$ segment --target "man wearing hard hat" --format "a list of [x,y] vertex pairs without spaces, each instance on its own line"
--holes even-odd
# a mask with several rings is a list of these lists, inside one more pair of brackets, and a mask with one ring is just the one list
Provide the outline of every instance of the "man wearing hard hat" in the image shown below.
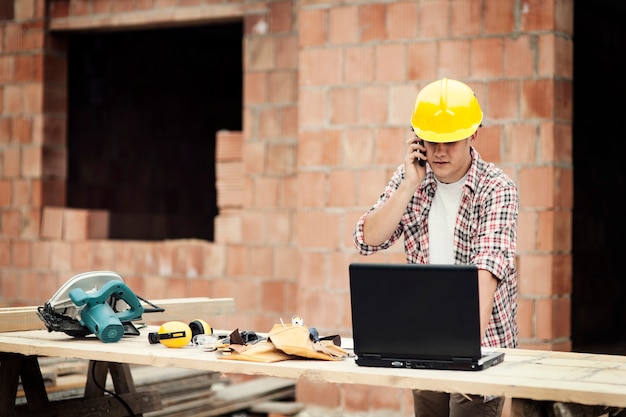
[[[474,92],[465,84],[455,80],[443,78],[427,85],[418,93],[411,121],[413,135],[407,140],[404,161],[396,170],[377,202],[358,220],[354,233],[354,242],[361,255],[369,255],[388,248],[403,236],[407,263],[436,264],[475,264],[479,270],[479,297],[482,339],[482,346],[512,348],[517,347],[517,276],[515,258],[519,197],[516,185],[502,170],[484,161],[474,147],[483,118],[483,113]],[[414,407],[416,416],[501,416],[504,398],[496,397],[471,396],[430,391],[414,390]]]

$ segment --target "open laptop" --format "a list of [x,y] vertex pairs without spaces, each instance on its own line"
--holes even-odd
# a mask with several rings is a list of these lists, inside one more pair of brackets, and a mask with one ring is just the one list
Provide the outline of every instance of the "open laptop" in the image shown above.
[[354,263],[349,266],[354,351],[357,357],[356,364],[363,366],[421,369],[479,370],[501,363],[504,359],[504,353],[495,349],[481,348],[478,282],[478,269],[474,266],[462,265],[379,264],[365,263]]

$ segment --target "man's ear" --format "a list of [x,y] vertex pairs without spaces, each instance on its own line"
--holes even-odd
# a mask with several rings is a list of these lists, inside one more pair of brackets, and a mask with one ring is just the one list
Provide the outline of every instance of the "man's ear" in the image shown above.
[[478,137],[478,131],[477,131],[473,133],[472,136],[469,137],[469,143],[470,145],[474,145],[476,141],[477,135]]

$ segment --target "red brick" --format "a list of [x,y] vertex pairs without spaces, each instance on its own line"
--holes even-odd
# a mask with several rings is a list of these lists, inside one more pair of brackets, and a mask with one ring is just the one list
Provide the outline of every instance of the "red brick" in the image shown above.
[[[555,4],[559,2],[546,2],[542,0],[526,0],[523,4],[520,16],[521,16],[521,26],[520,30],[527,32],[553,30],[555,22]],[[493,3],[499,4],[501,0],[489,0]],[[512,3],[513,3],[513,0],[507,0]],[[514,10],[512,6],[510,10]]]
[[358,40],[359,29],[358,22],[358,8],[355,6],[341,6],[339,5],[329,10],[329,18],[328,41],[332,44],[355,44]]
[[502,76],[504,63],[502,58],[504,50],[503,40],[498,38],[479,38],[471,41],[471,75],[474,77],[498,77]]
[[196,278],[201,274],[204,268],[203,265],[203,249],[202,245],[182,241],[174,245],[173,252],[173,274],[179,276],[186,278]]
[[74,0],[70,2],[69,15],[72,16],[81,16],[88,15],[90,12],[89,1],[85,0]]
[[376,48],[375,55],[376,81],[380,83],[405,81],[407,77],[407,57],[405,45],[391,44],[387,44],[385,45],[381,45]]
[[87,229],[88,225],[88,210],[74,209],[65,209],[63,214],[64,218],[63,223],[63,239],[68,241],[85,240],[88,238],[88,233]]
[[285,37],[282,37],[275,39],[276,57],[276,68],[281,69],[297,69],[298,63],[298,38],[295,36],[289,36]]
[[298,176],[298,189],[307,191],[299,193],[298,198],[298,207],[319,207],[317,208],[325,207],[327,203],[326,198],[326,189],[327,185],[326,178],[326,173],[317,171],[318,172],[301,172]]
[[435,1],[428,2],[419,2],[418,17],[419,36],[423,38],[442,38],[447,37],[450,30],[449,19],[449,2]]
[[554,183],[555,173],[553,168],[547,167],[538,167],[536,168],[526,168],[520,169],[518,185],[520,192],[520,203],[522,207],[540,207],[549,208],[553,206],[554,200]]
[[[22,56],[11,57],[10,59],[12,62],[14,58],[14,80],[19,82],[30,81],[34,80],[34,60],[33,56],[29,55],[20,55]],[[7,58],[4,58],[0,63],[3,64]],[[0,79],[2,76],[2,71],[0,71]]]
[[51,270],[57,271],[60,273],[66,273],[72,269],[72,245],[69,243],[61,241],[52,241],[50,248],[50,260],[51,258],[50,266]]
[[325,91],[318,89],[307,89],[305,88],[300,90],[299,95],[299,108],[298,119],[303,127],[324,125],[326,123],[327,113],[327,106],[326,101],[327,97]]
[[[399,83],[401,84],[390,86],[389,93],[388,125],[393,126],[400,126],[406,129],[405,132],[408,132],[409,122],[414,108],[414,104],[417,93],[417,85],[410,83]],[[401,137],[401,143],[406,138],[405,133]]]
[[296,148],[295,144],[283,143],[277,144],[270,144],[268,148],[267,169],[267,173],[282,174],[287,174],[295,172],[296,160]]
[[335,409],[341,406],[341,401],[337,387],[335,384],[330,384],[323,382],[302,379],[298,379],[296,386],[296,397],[299,401],[312,404],[331,409]]
[[513,119],[517,118],[519,111],[518,107],[519,97],[519,83],[514,80],[505,80],[501,81],[493,81],[488,84],[488,104],[489,102],[488,114],[490,119]]
[[524,118],[549,118],[553,117],[555,104],[554,95],[554,88],[553,81],[549,80],[526,80],[522,82],[521,111],[520,115]]
[[87,227],[87,238],[92,239],[107,239],[109,236],[109,212],[105,210],[88,210]]
[[270,14],[269,19],[269,26],[270,32],[275,33],[288,32],[292,30],[293,19],[292,16],[292,1],[284,1],[273,2],[269,4],[269,10]]
[[337,48],[332,49],[306,49],[301,51],[300,56],[300,77],[299,81],[301,85],[331,85],[340,84],[342,77],[342,71],[338,70],[343,67],[342,50]]
[[247,105],[264,103],[268,100],[267,81],[267,75],[263,72],[256,73],[246,72],[244,75],[244,101]]
[[337,88],[330,91],[329,98],[330,96],[331,118],[331,123],[340,125],[345,124],[354,124],[357,120],[357,113],[358,105],[357,101],[358,97],[358,90],[354,88]]
[[436,78],[438,67],[438,63],[437,59],[438,55],[438,48],[436,43],[432,42],[416,42],[407,46],[407,76],[408,80],[428,80]]
[[303,247],[332,248],[336,247],[339,240],[340,242],[339,215],[335,213],[328,213],[324,211],[307,211],[305,212],[298,212],[296,216],[295,235],[295,239],[297,244]]
[[14,241],[12,244],[12,263],[13,267],[26,269],[30,267],[31,263],[31,241]]
[[515,0],[486,0],[484,8],[485,32],[490,34],[497,33],[511,33],[515,28],[515,13],[516,9]]
[[21,216],[19,210],[6,210],[4,211],[0,211],[0,236],[13,237],[19,237],[20,233],[20,223]]
[[42,167],[42,162],[43,158],[42,153],[42,146],[28,146],[22,148],[22,155],[20,173],[23,176],[29,178],[37,177],[41,176],[43,172]]
[[284,311],[285,293],[285,283],[278,281],[264,281],[262,285],[262,302],[261,307],[264,312],[271,312],[280,313]]
[[388,88],[376,85],[369,87],[371,86],[362,87],[360,91],[359,108],[359,122],[365,125],[387,122],[388,113],[387,102],[388,96],[387,98]]
[[[0,118],[0,143],[7,144],[12,142],[12,124],[13,118]],[[0,88],[0,112],[2,112],[3,92]]]
[[31,267],[36,269],[50,270],[50,255],[51,251],[50,247],[50,243],[45,241],[33,241],[31,250],[32,252],[31,263]]
[[387,39],[412,39],[417,37],[418,33],[418,26],[416,22],[418,18],[418,6],[416,2],[412,1],[403,1],[399,2],[388,3],[386,12],[387,18]]
[[349,207],[355,205],[355,175],[354,171],[350,171],[338,170],[340,171],[335,171],[329,174],[328,183],[329,183],[328,188],[329,188],[327,205],[330,207]]
[[[8,240],[0,240],[0,268],[10,268],[12,265],[12,258],[11,254],[12,242]],[[4,294],[3,292],[3,296],[5,296]]]
[[[376,169],[364,170],[358,172],[358,179],[356,192],[357,194],[357,198],[356,205],[368,207],[374,204],[377,200],[381,192],[387,184],[390,178],[384,170]],[[398,165],[401,164],[399,160]],[[350,240],[351,238],[351,232],[350,234]]]
[[374,48],[370,46],[357,46],[353,47],[347,47],[345,50],[345,65],[344,82],[350,84],[359,83],[368,83],[374,81],[374,75],[375,71],[374,64]]
[[570,333],[571,311],[571,303],[569,298],[559,298],[555,299],[542,299],[536,301],[537,317],[542,319],[537,320],[537,339],[552,340],[568,336]]
[[297,137],[298,133],[298,105],[293,105],[281,107],[281,112],[280,119],[281,117],[280,136],[282,137],[289,138],[293,138]]
[[32,142],[32,120],[29,118],[15,118],[13,121],[13,130],[12,137],[13,135],[13,140],[19,143],[27,144]]
[[450,3],[451,11],[451,21],[450,25],[451,31],[451,35],[455,37],[464,36],[473,36],[481,34],[483,25],[483,15],[482,4],[473,0],[458,0]]
[[386,13],[387,9],[384,4],[371,4],[360,6],[358,15],[360,32],[360,42],[366,42],[376,40],[382,40],[387,38],[386,25]]
[[442,74],[450,76],[449,75],[454,74],[455,78],[464,78],[470,75],[470,41],[462,39],[463,40],[442,40],[439,47],[439,56],[438,67]]
[[69,15],[70,2],[66,0],[50,0],[49,9],[48,7],[49,13],[51,18],[59,18],[68,17]]
[[[92,267],[97,270],[115,270],[115,251],[114,249],[116,242],[112,241],[101,240],[99,241],[94,241],[92,249],[93,250]],[[168,270],[163,267],[163,274],[171,274],[171,268]],[[166,257],[164,256],[158,260],[166,264]]]
[[[27,113],[41,113],[44,109],[44,104],[43,83],[33,83],[31,84],[24,84],[23,89],[23,110]],[[56,94],[53,88],[46,90],[46,98],[48,99]],[[52,108],[47,108],[46,110],[55,111],[58,109]],[[64,111],[66,108],[59,108],[58,110]]]
[[241,161],[242,155],[243,137],[240,132],[225,130],[221,130],[217,132],[215,150],[215,159],[217,162],[236,161]]
[[268,79],[269,87],[269,92],[268,101],[274,103],[279,103],[294,102],[297,95],[297,85],[296,74],[292,71],[275,71],[270,74]]
[[0,180],[0,207],[8,207],[11,205],[12,195],[12,189],[10,180]]
[[326,33],[327,29],[326,24],[327,12],[322,9],[317,9],[313,10],[302,10],[299,14],[298,23],[299,43],[301,47],[315,46],[324,45],[326,38]]
[[82,271],[88,270],[92,269],[92,265],[93,251],[94,250],[92,242],[88,241],[78,241],[71,243],[71,266],[73,270]]
[[4,47],[6,52],[11,52],[20,51],[23,47],[23,26],[20,24],[7,24],[4,28],[4,39],[5,43]]
[[524,123],[514,124],[512,123],[505,126],[505,143],[503,161],[517,163],[526,164],[536,162],[537,148],[537,125],[529,123]]
[[531,339],[535,337],[535,301],[531,299],[527,299],[520,297],[518,301],[517,323],[518,329],[518,337],[521,339]]
[[367,411],[370,409],[371,393],[372,387],[368,385],[351,384],[350,389],[343,390],[344,402],[344,408],[348,411]]
[[275,58],[275,39],[272,37],[251,37],[245,41],[246,43],[244,48],[246,60],[246,66],[249,71],[268,70],[274,68]]
[[40,229],[40,212],[38,208],[26,208],[22,210],[20,224],[21,222],[20,237],[26,239],[33,239],[39,237]]
[[23,102],[22,95],[23,91],[21,85],[4,85],[4,93],[3,110],[6,115],[20,113],[23,111]]
[[[533,46],[533,42],[530,36],[520,36],[515,39],[506,38],[504,41],[504,75],[507,77],[530,77],[534,75],[535,53],[535,49]],[[540,46],[540,53],[543,49]]]

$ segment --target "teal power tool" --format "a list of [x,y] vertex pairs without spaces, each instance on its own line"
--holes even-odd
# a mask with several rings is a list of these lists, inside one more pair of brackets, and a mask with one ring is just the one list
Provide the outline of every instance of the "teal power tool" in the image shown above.
[[[121,275],[112,271],[92,271],[75,275],[59,288],[49,301],[37,309],[38,316],[45,324],[49,332],[60,331],[74,337],[83,337],[94,334],[101,340],[106,343],[119,341],[124,335],[138,336],[141,332],[133,325],[132,320],[141,319],[143,313],[163,312],[164,309],[135,294],[129,289]],[[145,307],[140,304],[139,300],[145,303]]]
[[[94,293],[88,294],[81,288],[74,288],[69,292],[69,296],[76,305],[83,308],[78,319],[79,323],[85,326],[101,340],[106,343],[115,342],[119,341],[123,337],[125,330],[122,321],[127,321],[139,318],[142,316],[144,309],[136,295],[121,281],[112,280],[106,283],[104,286]],[[122,300],[131,308],[116,313],[107,301],[111,297]]]

